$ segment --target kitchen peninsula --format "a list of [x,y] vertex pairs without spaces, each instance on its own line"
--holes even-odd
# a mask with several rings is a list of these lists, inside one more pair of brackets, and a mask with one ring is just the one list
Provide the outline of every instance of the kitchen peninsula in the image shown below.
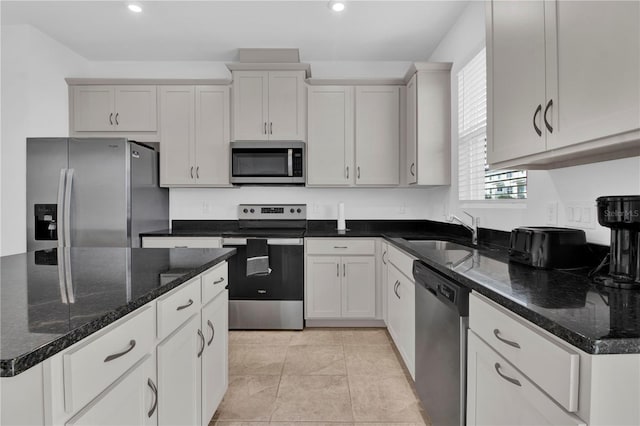
[[235,254],[235,249],[170,249],[74,248],[35,251],[0,258],[2,274],[2,303],[0,345],[3,419],[12,424],[63,424],[95,423],[146,424],[186,419],[192,424],[207,424],[225,392],[227,383],[227,259]]

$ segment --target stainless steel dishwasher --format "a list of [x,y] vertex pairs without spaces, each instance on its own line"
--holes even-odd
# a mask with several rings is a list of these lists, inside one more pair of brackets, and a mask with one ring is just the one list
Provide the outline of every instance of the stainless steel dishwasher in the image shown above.
[[416,281],[415,314],[416,320],[415,331],[416,335],[415,384],[418,395],[434,426],[465,425],[466,393],[466,346],[468,323],[468,309],[469,289],[445,277],[419,261],[414,261],[413,273]]

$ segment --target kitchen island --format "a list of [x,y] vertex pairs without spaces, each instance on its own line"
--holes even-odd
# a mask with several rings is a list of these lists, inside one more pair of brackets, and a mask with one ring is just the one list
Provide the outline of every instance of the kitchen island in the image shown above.
[[[227,277],[226,260],[235,254],[235,249],[147,249],[74,247],[37,251],[0,258],[2,304],[0,338],[2,405],[2,424],[110,423],[124,421],[133,424],[168,422],[173,418],[193,419],[192,424],[207,424],[226,388],[227,362]],[[201,405],[201,389],[208,392],[207,402]],[[158,419],[158,407],[164,403],[162,418]],[[23,398],[25,391],[35,398],[27,401]],[[217,382],[218,389],[210,389],[212,381]],[[182,376],[177,382],[173,371]]]

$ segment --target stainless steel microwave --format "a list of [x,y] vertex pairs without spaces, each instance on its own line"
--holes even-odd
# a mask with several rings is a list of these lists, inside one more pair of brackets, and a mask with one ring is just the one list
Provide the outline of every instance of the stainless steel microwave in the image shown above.
[[230,183],[235,184],[270,184],[303,185],[305,181],[305,146],[304,142],[298,141],[247,141],[245,142],[231,142],[231,169]]

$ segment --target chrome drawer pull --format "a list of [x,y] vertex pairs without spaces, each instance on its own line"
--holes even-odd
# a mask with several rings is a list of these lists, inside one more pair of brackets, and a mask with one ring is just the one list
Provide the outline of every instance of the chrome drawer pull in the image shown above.
[[191,299],[189,299],[188,303],[184,305],[180,306],[177,307],[177,311],[185,309],[192,305],[193,305],[194,301]]
[[214,285],[219,284],[223,282],[224,282],[224,278],[222,277],[219,278],[221,279],[213,281],[213,283]]
[[116,359],[127,354],[128,353],[132,350],[133,350],[136,345],[136,341],[131,339],[129,343],[130,347],[129,348],[122,352],[114,354],[107,356],[104,360],[105,363]]
[[152,416],[155,411],[157,407],[158,399],[158,391],[156,386],[150,377],[148,380],[148,386],[150,387],[154,394],[154,401],[152,406],[149,412],[147,413],[149,418]]
[[201,340],[201,348],[198,354],[197,355],[198,359],[202,354],[205,348],[205,339],[203,334],[201,330],[199,328],[197,332]]
[[495,363],[494,367],[498,375],[509,382],[513,384],[521,387],[522,386],[520,382],[516,379],[514,379],[503,374],[500,370],[501,367],[499,363]]
[[347,246],[335,246],[332,248],[337,249],[346,249],[349,247]]
[[515,342],[504,339],[499,336],[500,332],[499,329],[494,329],[494,334],[497,339],[504,343],[508,345],[519,349],[521,348],[519,344]]
[[188,246],[184,245],[186,246],[174,246],[174,248],[188,248]]
[[211,321],[209,320],[207,320],[207,323],[210,328],[211,328],[212,334],[211,339],[207,342],[207,346],[211,346],[210,345],[214,339],[215,334],[215,330],[213,325]]
[[385,255],[387,254],[387,251],[384,251],[382,255],[382,261],[386,266],[387,262],[385,259]]

